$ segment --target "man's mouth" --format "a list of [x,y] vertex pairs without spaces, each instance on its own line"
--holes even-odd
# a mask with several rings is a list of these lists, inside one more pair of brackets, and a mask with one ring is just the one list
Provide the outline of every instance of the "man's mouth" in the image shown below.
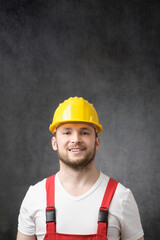
[[84,151],[84,148],[70,148],[69,151],[72,152],[79,152]]

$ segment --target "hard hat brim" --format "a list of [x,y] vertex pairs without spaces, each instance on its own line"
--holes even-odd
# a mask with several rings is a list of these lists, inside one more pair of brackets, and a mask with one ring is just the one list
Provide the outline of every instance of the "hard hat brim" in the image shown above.
[[100,124],[98,124],[94,122],[83,121],[77,120],[72,120],[74,121],[70,120],[68,121],[67,119],[66,121],[56,122],[56,124],[50,124],[49,129],[52,134],[55,134],[57,127],[58,127],[62,125],[68,123],[76,123],[74,124],[79,123],[83,123],[91,125],[96,128],[97,132],[98,135],[103,129],[102,125]]

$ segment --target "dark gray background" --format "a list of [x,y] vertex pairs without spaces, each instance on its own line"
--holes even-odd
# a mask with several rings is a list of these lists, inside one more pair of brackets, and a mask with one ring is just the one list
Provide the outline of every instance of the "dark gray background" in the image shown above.
[[0,239],[10,240],[15,239],[17,228],[17,218],[21,202],[29,186],[57,171],[59,166],[56,154],[51,147],[50,141],[52,134],[47,130],[52,120],[53,113],[59,103],[72,96],[81,96],[93,103],[98,112],[104,130],[101,135],[101,148],[96,157],[96,166],[105,173],[119,181],[126,186],[131,188],[138,205],[145,234],[145,240],[160,239],[160,186],[159,162],[160,146],[159,136],[160,124],[159,120],[160,106],[159,52],[160,26],[160,10],[158,1],[136,0],[98,1],[92,0],[79,1],[73,0],[43,0],[31,1],[23,0],[17,1],[12,0],[8,1],[0,1],[0,114],[1,168],[0,199]]

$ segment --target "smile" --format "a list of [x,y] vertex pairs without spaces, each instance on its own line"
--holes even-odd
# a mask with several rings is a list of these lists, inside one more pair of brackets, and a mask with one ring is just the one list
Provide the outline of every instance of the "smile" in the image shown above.
[[84,150],[85,149],[79,148],[72,148],[74,149],[69,149],[69,151],[74,152],[80,152]]

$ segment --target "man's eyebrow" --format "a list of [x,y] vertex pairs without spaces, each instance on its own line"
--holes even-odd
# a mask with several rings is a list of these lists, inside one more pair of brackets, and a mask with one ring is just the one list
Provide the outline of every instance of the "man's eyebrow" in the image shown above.
[[[68,130],[72,130],[74,128],[68,127],[64,127],[64,129],[63,127],[61,131]],[[78,130],[82,131],[80,130],[86,130],[91,131],[90,128],[84,127],[83,127]]]
[[69,127],[65,127],[61,129],[63,130],[61,131],[65,130],[69,130],[73,129]]
[[90,128],[84,127],[80,129],[82,130],[86,130],[91,131]]

